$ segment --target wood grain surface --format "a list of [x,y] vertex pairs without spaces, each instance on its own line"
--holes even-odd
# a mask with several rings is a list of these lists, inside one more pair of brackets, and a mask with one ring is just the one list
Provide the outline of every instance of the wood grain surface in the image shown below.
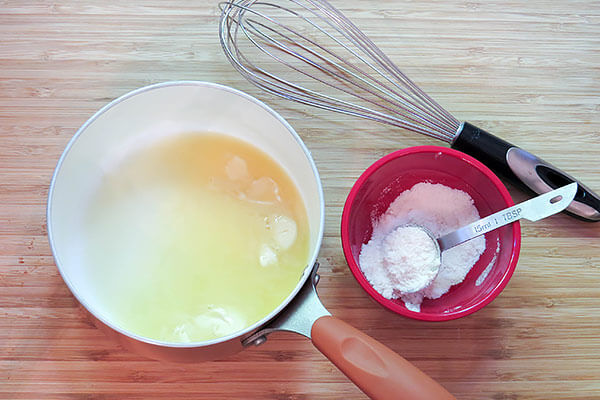
[[[226,84],[255,95],[276,108],[295,127],[312,152],[322,177],[326,202],[326,234],[320,256],[322,278],[317,291],[332,313],[402,354],[461,399],[600,399],[600,224],[583,223],[562,214],[536,223],[523,222],[523,245],[518,267],[509,285],[493,303],[469,317],[445,323],[416,322],[387,312],[370,300],[352,278],[342,253],[339,235],[341,210],[349,189],[361,172],[378,158],[401,147],[442,143],[397,129],[276,100],[250,85],[234,71],[221,52],[217,32],[219,9],[216,1],[197,0],[149,1],[34,1],[0,0],[0,399],[361,399],[365,397],[303,337],[283,333],[273,335],[266,344],[220,361],[180,365],[148,360],[119,348],[92,325],[57,273],[46,236],[45,205],[51,175],[63,148],[82,123],[107,102],[129,91],[147,84],[171,80],[204,80]],[[600,192],[600,1],[465,1],[333,0],[413,79],[458,118],[468,120],[562,167]],[[527,196],[508,186],[516,202]]]

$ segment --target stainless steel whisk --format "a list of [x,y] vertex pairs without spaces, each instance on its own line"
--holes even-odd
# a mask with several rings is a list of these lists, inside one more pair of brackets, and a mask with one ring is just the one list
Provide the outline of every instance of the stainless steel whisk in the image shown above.
[[368,119],[402,128],[447,142],[454,148],[472,155],[497,172],[539,194],[545,193],[571,182],[578,182],[579,188],[576,198],[567,209],[571,214],[589,221],[600,221],[600,197],[573,177],[535,156],[467,122],[460,122],[429,96],[411,80],[350,20],[326,0],[238,0],[221,3],[220,40],[225,54],[235,68],[248,80],[266,91],[284,98],[312,106]]

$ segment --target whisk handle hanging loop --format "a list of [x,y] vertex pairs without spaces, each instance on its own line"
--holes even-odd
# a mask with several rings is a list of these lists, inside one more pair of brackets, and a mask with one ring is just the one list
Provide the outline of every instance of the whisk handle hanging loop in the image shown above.
[[573,177],[549,163],[532,154],[497,137],[465,121],[459,130],[459,134],[452,143],[452,148],[462,151],[478,159],[497,173],[517,184],[525,187],[538,194],[543,194],[573,182],[578,182],[578,190],[576,196],[567,209],[568,213],[585,221],[594,222],[600,221],[600,196]]

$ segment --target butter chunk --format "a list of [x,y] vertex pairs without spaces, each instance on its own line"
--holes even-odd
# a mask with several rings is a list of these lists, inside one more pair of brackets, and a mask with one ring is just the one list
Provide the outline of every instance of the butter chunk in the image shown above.
[[297,237],[297,225],[295,221],[291,218],[286,216],[280,215],[276,215],[272,220],[270,225],[272,230],[274,239],[277,245],[280,250],[286,250],[290,248],[294,243]]

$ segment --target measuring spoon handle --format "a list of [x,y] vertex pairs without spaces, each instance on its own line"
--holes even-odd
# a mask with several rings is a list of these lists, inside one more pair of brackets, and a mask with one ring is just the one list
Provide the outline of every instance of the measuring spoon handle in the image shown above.
[[578,187],[577,183],[574,182],[560,188],[541,195],[534,198],[497,212],[456,230],[437,239],[442,252],[466,241],[508,224],[524,218],[531,221],[537,221],[555,214],[567,208],[574,198]]

